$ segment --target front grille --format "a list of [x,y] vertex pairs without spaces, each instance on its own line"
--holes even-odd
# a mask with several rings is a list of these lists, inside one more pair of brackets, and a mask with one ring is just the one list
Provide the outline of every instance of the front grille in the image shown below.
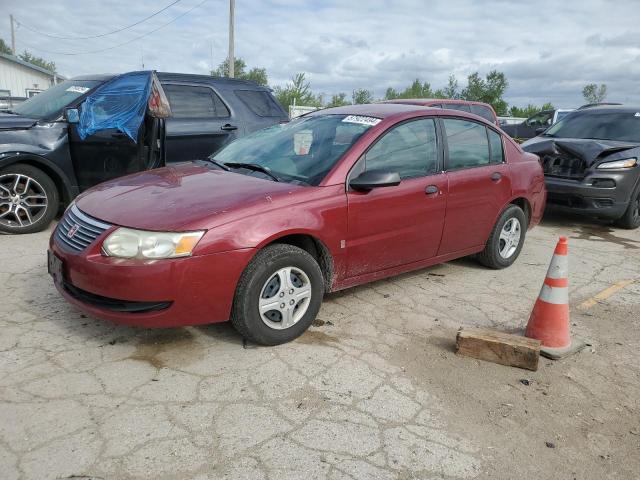
[[106,230],[112,226],[87,215],[79,210],[74,203],[66,212],[60,221],[56,229],[55,238],[59,244],[68,249],[76,251],[82,251],[88,247],[92,242]]

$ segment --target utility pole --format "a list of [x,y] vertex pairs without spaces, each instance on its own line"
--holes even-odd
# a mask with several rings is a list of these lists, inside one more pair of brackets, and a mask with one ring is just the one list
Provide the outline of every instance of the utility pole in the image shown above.
[[234,20],[235,0],[231,0],[229,5],[230,9],[229,14],[229,51],[228,55],[229,71],[229,77],[234,79],[235,73],[234,38]]
[[16,55],[15,36],[15,29],[14,25],[15,23],[14,18],[12,14],[10,14],[11,34],[11,43],[12,51],[13,55]]

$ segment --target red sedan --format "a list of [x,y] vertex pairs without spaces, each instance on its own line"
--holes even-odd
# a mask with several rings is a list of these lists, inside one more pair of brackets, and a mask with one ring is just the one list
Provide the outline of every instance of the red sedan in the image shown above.
[[395,104],[346,106],[314,112],[287,124],[277,125],[236,140],[209,159],[136,174],[104,183],[83,194],[69,207],[50,239],[49,270],[61,295],[90,315],[121,323],[149,327],[185,326],[230,320],[243,336],[258,343],[272,345],[290,341],[304,332],[316,317],[325,292],[335,291],[472,254],[490,268],[505,268],[514,262],[522,249],[527,229],[539,223],[546,199],[543,172],[536,156],[527,153],[489,122],[465,112]]

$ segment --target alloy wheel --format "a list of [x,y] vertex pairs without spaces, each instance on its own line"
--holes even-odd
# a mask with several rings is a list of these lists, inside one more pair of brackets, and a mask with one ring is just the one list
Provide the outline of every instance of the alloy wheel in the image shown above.
[[520,243],[521,235],[521,226],[519,220],[513,217],[506,221],[500,233],[499,240],[499,252],[501,257],[507,259],[511,257],[516,251]]
[[280,269],[267,280],[263,286],[258,304],[259,313],[263,322],[272,329],[281,330],[288,328],[296,324],[308,310],[312,294],[311,283],[307,274],[298,267],[286,267]]
[[0,225],[13,228],[18,227],[28,227],[36,223],[45,215],[48,204],[48,198],[46,192],[40,183],[31,177],[23,174],[12,173],[8,174],[0,175]]

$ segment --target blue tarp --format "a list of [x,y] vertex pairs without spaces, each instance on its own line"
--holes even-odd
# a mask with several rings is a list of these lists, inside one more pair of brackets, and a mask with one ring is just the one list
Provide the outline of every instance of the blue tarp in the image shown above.
[[81,113],[78,128],[79,135],[82,140],[101,130],[110,129],[119,129],[135,142],[137,142],[139,128],[144,118],[151,89],[152,77],[152,71],[134,72],[120,76],[98,88],[86,98],[81,107]]

